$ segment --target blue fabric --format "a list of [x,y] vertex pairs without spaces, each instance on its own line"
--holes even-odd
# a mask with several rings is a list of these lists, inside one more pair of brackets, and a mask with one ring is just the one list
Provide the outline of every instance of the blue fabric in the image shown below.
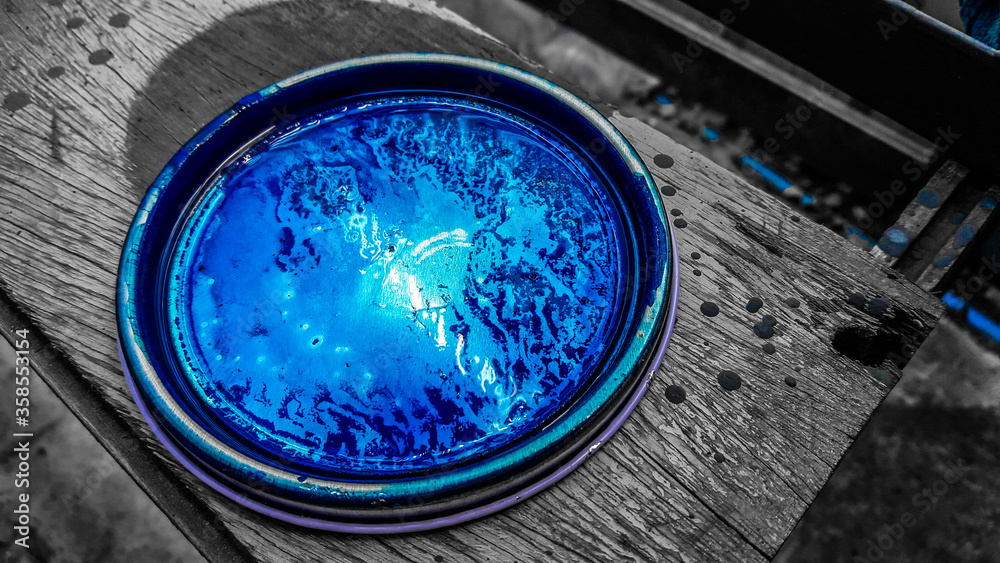
[[993,48],[1000,48],[1000,0],[960,0],[960,16],[965,27],[966,33]]

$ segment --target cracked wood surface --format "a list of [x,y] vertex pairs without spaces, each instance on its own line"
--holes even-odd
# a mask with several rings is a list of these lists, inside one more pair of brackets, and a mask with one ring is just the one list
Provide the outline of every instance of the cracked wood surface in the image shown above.
[[[202,0],[87,2],[7,0],[0,16],[0,98],[0,290],[0,325],[6,338],[19,326],[33,327],[41,375],[188,537],[212,560],[317,561],[470,561],[561,560],[764,561],[773,556],[943,311],[940,303],[819,225],[799,219],[783,204],[638,121],[601,107],[637,150],[656,179],[677,229],[681,282],[679,315],[671,346],[640,405],[618,434],[568,477],[546,491],[502,513],[445,530],[398,536],[362,536],[312,532],[263,517],[224,499],[178,466],[155,439],[128,394],[115,347],[114,285],[121,244],[144,189],[184,140],[243,95],[304,69],[360,55],[406,51],[448,52],[492,59],[547,76],[542,69],[428,1],[259,2]],[[888,301],[888,312],[848,303],[853,294]],[[774,336],[764,341],[753,330],[765,314],[775,317]],[[726,369],[743,380],[738,390],[723,390],[717,376]],[[675,405],[666,398],[668,385],[683,388],[687,399]],[[763,299],[763,308],[752,314],[745,305],[753,296]],[[718,316],[703,315],[703,302],[718,304]]]

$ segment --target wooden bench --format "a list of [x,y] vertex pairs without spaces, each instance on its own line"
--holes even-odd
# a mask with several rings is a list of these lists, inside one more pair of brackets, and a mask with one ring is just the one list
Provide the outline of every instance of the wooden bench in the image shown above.
[[[158,4],[129,0],[87,5],[13,1],[0,16],[4,68],[0,89],[0,327],[9,340],[16,329],[29,329],[35,373],[43,378],[202,553],[211,561],[496,561],[553,560],[766,561],[773,556],[944,310],[937,299],[822,227],[797,217],[783,204],[640,122],[596,103],[632,143],[655,178],[675,226],[681,262],[680,311],[671,346],[644,399],[623,428],[574,473],[550,489],[502,513],[450,529],[400,536],[353,536],[316,532],[265,518],[223,498],[178,466],[153,436],[128,393],[117,356],[114,293],[116,270],[123,237],[145,188],[182,142],[241,96],[299,71],[354,56],[403,51],[438,51],[487,58],[558,79],[428,0],[276,2],[189,0]],[[728,391],[719,384],[721,371],[738,374],[742,386]]]

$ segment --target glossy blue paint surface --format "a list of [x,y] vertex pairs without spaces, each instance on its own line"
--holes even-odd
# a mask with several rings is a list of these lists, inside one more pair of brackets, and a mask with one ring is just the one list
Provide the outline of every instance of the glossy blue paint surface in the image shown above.
[[172,267],[169,288],[171,331],[184,373],[202,399],[236,432],[280,455],[340,474],[408,474],[476,459],[536,430],[588,386],[614,334],[623,303],[623,227],[602,181],[569,146],[543,130],[494,107],[450,98],[408,97],[336,107],[273,134],[243,154],[217,177],[184,227]]
[[[631,146],[598,112],[549,82],[504,65],[445,54],[396,54],[344,61],[302,73],[246,96],[203,128],[171,159],[146,194],[129,231],[122,256],[117,295],[118,327],[123,363],[135,400],[156,434],[190,471],[230,498],[281,520],[332,530],[373,533],[422,530],[449,525],[503,509],[556,482],[583,462],[619,428],[646,390],[650,374],[662,358],[676,313],[676,248],[654,182]],[[392,267],[417,279],[461,279],[492,301],[455,301],[454,287],[438,282],[453,300],[444,307],[426,300],[426,286],[416,285],[424,310],[413,303],[409,281],[400,295],[370,281],[378,267],[383,284]],[[340,106],[400,115],[386,100],[401,97],[448,115],[431,124],[388,128],[385,115],[366,124]],[[361,154],[350,165],[354,183],[331,180],[345,167],[330,163],[331,151],[301,149],[353,119],[355,131],[338,133]],[[471,158],[420,133],[465,134]],[[459,160],[473,179],[497,173],[506,183],[458,185]],[[226,359],[246,361],[237,349],[266,352],[259,368],[226,365]],[[493,350],[492,373],[469,369],[468,359]],[[400,315],[351,309],[355,304],[378,308],[377,291]],[[567,194],[528,179],[548,175],[565,182]],[[300,233],[325,224],[340,226],[343,237]],[[495,197],[498,192],[540,202],[520,208]],[[337,354],[356,354],[372,376],[370,380]],[[269,141],[276,118],[300,119]],[[558,379],[552,361],[520,368],[518,360],[559,358]],[[312,157],[313,165],[277,158],[284,151]],[[551,289],[541,313],[528,294]],[[400,377],[371,396],[361,395],[393,374]],[[470,219],[493,222],[491,227],[445,225]],[[226,258],[224,239],[247,252]],[[414,200],[396,186],[436,195]],[[321,324],[290,322],[314,314],[322,317]],[[492,400],[491,409],[476,406],[475,393]],[[444,108],[432,96],[464,101]],[[520,152],[503,150],[523,134]],[[613,284],[614,295],[594,289],[603,282]],[[443,308],[446,345],[438,347]],[[392,149],[400,159],[396,164],[380,158]],[[295,293],[281,292],[290,272]],[[337,338],[357,348],[337,351]],[[387,349],[375,358],[357,351]],[[210,266],[227,276],[207,275]]]

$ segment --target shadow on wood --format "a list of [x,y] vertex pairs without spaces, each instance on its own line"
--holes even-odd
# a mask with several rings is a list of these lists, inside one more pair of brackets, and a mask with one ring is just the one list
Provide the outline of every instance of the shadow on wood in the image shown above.
[[[396,6],[366,2],[321,2],[309,1],[276,4],[235,13],[213,25],[172,52],[152,74],[130,109],[128,125],[126,156],[131,167],[131,178],[138,195],[143,195],[161,169],[179,148],[204,125],[248,94],[295,74],[326,64],[354,57],[400,52],[439,52],[482,57],[521,68],[528,66],[510,49],[498,43],[486,52],[483,36],[459,24],[442,22],[440,17]],[[436,41],[445,32],[449,40],[446,47]],[[295,118],[276,113],[275,120]]]

